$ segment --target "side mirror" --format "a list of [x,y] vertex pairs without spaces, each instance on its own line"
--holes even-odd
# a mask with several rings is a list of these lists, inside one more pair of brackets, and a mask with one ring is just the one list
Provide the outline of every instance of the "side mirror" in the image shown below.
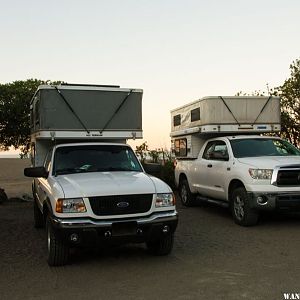
[[47,178],[49,174],[48,173],[45,168],[46,167],[29,167],[24,169],[24,175],[27,177],[41,178],[39,177]]

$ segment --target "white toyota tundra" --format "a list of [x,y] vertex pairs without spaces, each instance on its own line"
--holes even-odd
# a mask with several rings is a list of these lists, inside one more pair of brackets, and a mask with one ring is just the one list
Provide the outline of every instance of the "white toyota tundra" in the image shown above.
[[200,199],[230,206],[235,222],[241,225],[247,226],[256,224],[261,210],[293,210],[300,209],[300,151],[289,143],[279,138],[266,136],[242,135],[219,137],[207,140],[200,151],[198,158],[194,160],[178,159],[175,171],[176,182],[179,187],[182,201],[184,205],[191,205],[197,195]]

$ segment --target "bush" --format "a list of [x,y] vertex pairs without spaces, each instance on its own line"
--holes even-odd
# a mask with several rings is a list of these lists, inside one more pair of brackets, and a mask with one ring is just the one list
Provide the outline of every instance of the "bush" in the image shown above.
[[168,161],[167,160],[163,166],[162,166],[160,179],[161,179],[165,182],[173,189],[175,189],[175,169],[173,161],[169,160]]
[[168,160],[162,165],[158,163],[151,163],[143,162],[142,164],[145,170],[145,172],[162,180],[166,183],[173,189],[175,188],[175,182],[174,165],[172,161]]

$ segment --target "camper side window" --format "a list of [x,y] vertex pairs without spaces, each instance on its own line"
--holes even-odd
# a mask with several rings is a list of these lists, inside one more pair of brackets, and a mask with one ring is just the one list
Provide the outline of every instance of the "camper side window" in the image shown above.
[[200,120],[200,108],[196,108],[196,109],[191,110],[191,122],[194,122]]
[[31,145],[30,153],[30,157],[32,166],[36,166],[35,163],[35,159],[34,159],[36,154],[35,149],[35,145],[33,142]]
[[33,113],[33,105],[30,105],[30,127],[31,129],[34,128],[34,124]]
[[187,156],[187,139],[176,139],[175,142],[175,156],[177,156],[182,157]]
[[173,122],[174,126],[177,126],[181,124],[181,116],[179,113],[177,116],[176,114],[173,118]]
[[39,100],[38,99],[35,103],[34,108],[34,113],[35,117],[34,115],[34,120],[36,125],[39,124],[40,114],[39,104]]

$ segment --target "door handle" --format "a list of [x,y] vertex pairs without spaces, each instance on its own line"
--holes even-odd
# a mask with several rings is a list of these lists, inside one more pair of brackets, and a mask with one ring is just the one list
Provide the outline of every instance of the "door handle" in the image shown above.
[[208,164],[207,166],[208,168],[212,168],[212,164]]

